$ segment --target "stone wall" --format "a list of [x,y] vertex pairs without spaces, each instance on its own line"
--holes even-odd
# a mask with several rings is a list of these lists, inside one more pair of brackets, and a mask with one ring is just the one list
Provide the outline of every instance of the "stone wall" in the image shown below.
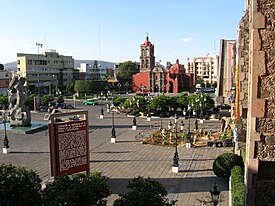
[[238,55],[239,75],[239,94],[240,112],[240,116],[244,118],[245,114],[243,114],[244,109],[247,109],[248,91],[248,85],[249,65],[249,18],[248,11],[241,20],[239,24],[238,41],[238,50],[237,48]]
[[246,160],[246,205],[252,206],[257,205],[275,205],[274,180],[274,175],[270,176],[269,168],[275,168],[275,87],[275,35],[274,31],[275,25],[275,0],[251,0],[249,7],[249,60],[248,81],[248,98],[247,105],[248,109],[247,124]]
[[238,55],[239,77],[239,91],[238,100],[239,110],[238,131],[238,137],[239,141],[245,142],[246,138],[246,127],[247,122],[246,120],[247,116],[247,112],[248,90],[248,86],[249,64],[249,14],[247,11],[241,20],[240,19],[238,34],[238,45],[237,49]]

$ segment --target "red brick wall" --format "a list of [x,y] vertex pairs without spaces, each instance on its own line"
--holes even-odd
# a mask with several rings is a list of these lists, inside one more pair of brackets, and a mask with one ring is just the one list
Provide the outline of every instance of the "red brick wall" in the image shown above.
[[149,73],[138,73],[132,76],[132,90],[134,93],[138,92],[142,92],[141,85],[146,86],[146,90],[142,91],[145,92],[150,92],[149,77],[150,79]]

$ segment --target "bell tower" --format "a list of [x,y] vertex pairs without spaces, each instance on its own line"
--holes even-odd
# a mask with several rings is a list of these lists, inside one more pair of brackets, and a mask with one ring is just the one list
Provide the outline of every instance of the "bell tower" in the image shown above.
[[146,41],[142,44],[140,46],[141,53],[140,58],[140,72],[150,72],[151,70],[155,65],[154,47],[154,46],[149,40],[148,34],[146,37]]

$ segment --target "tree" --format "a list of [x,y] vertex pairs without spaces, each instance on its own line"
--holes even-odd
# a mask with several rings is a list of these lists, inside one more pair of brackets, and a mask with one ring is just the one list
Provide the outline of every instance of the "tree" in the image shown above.
[[171,206],[175,205],[176,201],[171,201],[171,204],[169,201],[167,197],[167,192],[164,186],[163,186],[158,182],[150,178],[146,179],[143,179],[145,178],[139,176],[139,177],[135,178],[128,184],[127,188],[133,190],[125,194],[119,195],[120,197],[116,200],[115,201],[113,205],[116,206],[123,206],[127,205],[136,206]]
[[198,76],[197,76],[196,80],[196,84],[200,84],[204,83],[204,81],[202,77]]
[[187,110],[188,104],[188,95],[185,91],[184,93],[182,93],[178,96],[177,101],[177,103],[180,105],[178,106],[182,108],[180,109],[186,108]]
[[62,95],[59,95],[57,99],[57,103],[60,104],[64,103],[64,99]]
[[22,166],[17,167],[12,165],[6,165],[2,164],[0,167],[0,206],[23,205],[41,205],[42,201],[41,196],[41,180],[37,174],[32,170],[28,171]]
[[74,92],[74,82],[67,84],[66,87],[66,91],[71,94]]
[[155,110],[160,109],[162,111],[168,111],[168,106],[169,104],[167,102],[167,97],[164,95],[159,95],[161,96],[154,97],[150,102],[150,108],[151,108]]
[[128,61],[127,62],[121,63],[119,68],[118,75],[118,79],[119,79],[127,81],[132,79],[132,75],[137,73],[139,72],[137,67],[135,63]]
[[37,94],[30,94],[28,97],[28,103],[30,110],[33,110],[34,108],[34,99],[36,95]]
[[88,93],[90,92],[91,82],[92,81],[86,80],[76,80],[74,87],[74,91],[78,91],[80,93]]
[[55,98],[51,95],[44,95],[41,99],[41,104],[45,106],[48,106],[49,102],[53,101],[54,99]]
[[217,88],[217,82],[214,82],[212,85],[212,87]]
[[44,205],[58,205],[62,206],[69,205],[76,205],[87,206],[91,205],[96,206],[101,206],[106,205],[107,201],[106,199],[111,193],[108,185],[107,184],[107,177],[101,175],[101,173],[95,172],[88,177],[83,174],[78,174],[71,177],[68,176],[58,177],[52,183],[48,183],[42,193],[43,195],[43,199]]
[[208,81],[206,84],[206,87],[211,87],[211,85]]
[[0,105],[1,105],[0,109],[2,109],[2,107],[8,107],[8,96],[6,96],[0,95]]
[[174,111],[176,111],[179,106],[178,99],[179,96],[168,96],[167,98],[167,102],[169,102],[169,106],[173,108]]

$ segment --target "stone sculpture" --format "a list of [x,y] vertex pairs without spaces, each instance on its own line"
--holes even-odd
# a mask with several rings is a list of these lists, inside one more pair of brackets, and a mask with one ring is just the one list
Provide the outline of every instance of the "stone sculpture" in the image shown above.
[[30,126],[31,124],[31,116],[30,111],[28,105],[27,93],[27,89],[24,85],[26,80],[25,78],[19,78],[18,76],[14,75],[9,85],[8,94],[9,109],[10,117],[10,125],[13,126]]

